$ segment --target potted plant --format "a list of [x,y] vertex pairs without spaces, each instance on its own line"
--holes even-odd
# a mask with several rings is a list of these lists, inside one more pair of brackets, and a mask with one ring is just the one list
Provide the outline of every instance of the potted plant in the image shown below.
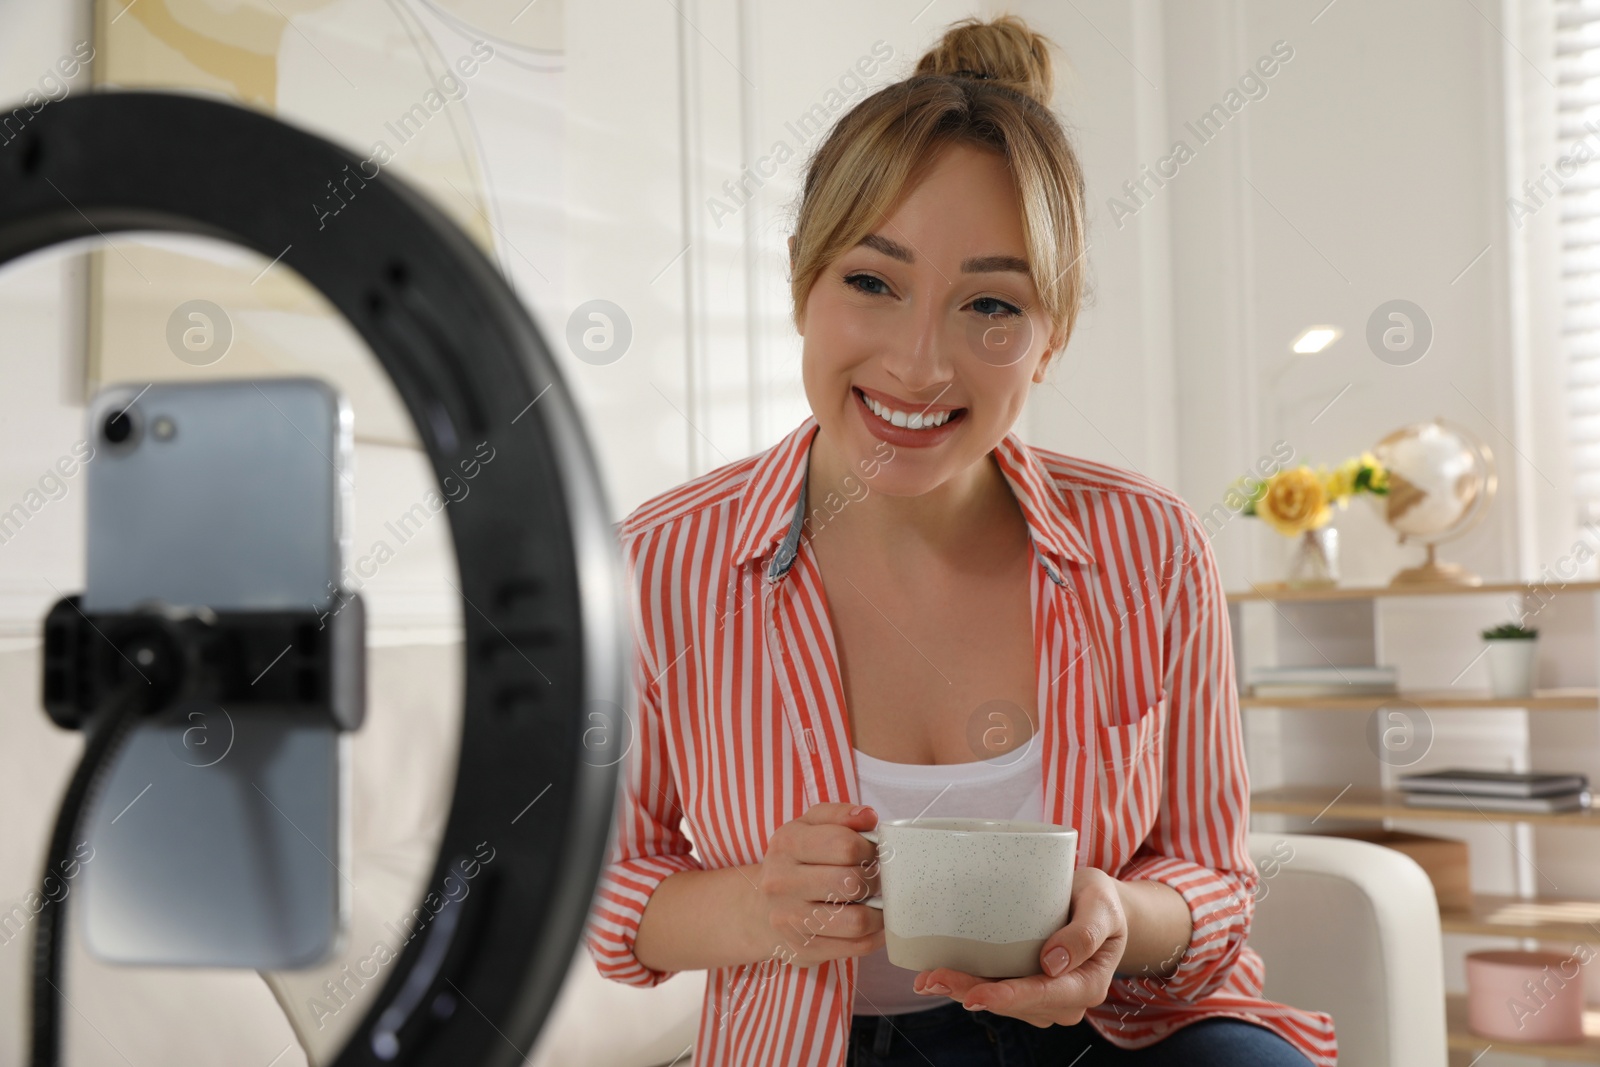
[[1335,503],[1343,511],[1354,494],[1365,493],[1382,496],[1388,493],[1388,473],[1370,451],[1345,460],[1332,470],[1320,464],[1314,469],[1304,464],[1278,471],[1264,481],[1251,478],[1238,479],[1232,488],[1244,499],[1240,514],[1263,518],[1279,533],[1299,540],[1290,562],[1286,584],[1298,588],[1334,586],[1338,583],[1337,531],[1329,525]]
[[1495,697],[1526,697],[1532,695],[1538,630],[1512,622],[1507,622],[1480,632],[1487,646],[1491,684],[1491,695]]

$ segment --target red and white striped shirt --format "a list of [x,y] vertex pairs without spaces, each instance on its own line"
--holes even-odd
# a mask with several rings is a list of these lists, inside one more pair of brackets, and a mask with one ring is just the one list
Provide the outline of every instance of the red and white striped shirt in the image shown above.
[[[1259,876],[1247,850],[1248,788],[1225,595],[1206,532],[1192,508],[1173,492],[1134,472],[1029,446],[1009,432],[993,453],[1025,516],[1038,562],[1030,578],[1046,820],[1079,830],[1079,861],[1125,880],[1156,880],[1177,889],[1191,908],[1193,936],[1173,975],[1119,978],[1086,1019],[1112,1043],[1137,1049],[1199,1019],[1226,1015],[1268,1026],[1322,1067],[1337,1063],[1332,1018],[1262,999],[1263,962],[1246,944]],[[776,444],[658,495],[618,525],[634,612],[634,744],[620,771],[614,839],[583,937],[604,978],[653,987],[676,973],[647,969],[632,952],[640,918],[655,887],[672,872],[758,863],[774,830],[820,802],[860,802],[837,651],[818,564],[801,524],[823,504],[803,500],[814,415]],[[842,1067],[846,1060],[858,959],[851,957],[803,967],[772,958],[709,971],[694,1061],[706,1067]]]

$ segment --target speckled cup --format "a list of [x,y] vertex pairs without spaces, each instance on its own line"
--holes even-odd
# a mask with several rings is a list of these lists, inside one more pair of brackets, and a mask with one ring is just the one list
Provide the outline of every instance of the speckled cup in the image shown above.
[[1078,839],[1077,830],[1045,823],[975,818],[919,818],[887,821],[862,834],[877,845],[881,893],[862,902],[884,911],[887,957],[894,966],[919,971],[945,966],[980,977],[1009,978],[1043,973],[1039,958],[1045,940],[1067,923]]

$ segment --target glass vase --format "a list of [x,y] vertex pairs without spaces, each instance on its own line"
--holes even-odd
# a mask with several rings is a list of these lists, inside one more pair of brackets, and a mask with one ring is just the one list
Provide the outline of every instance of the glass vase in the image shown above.
[[1331,526],[1324,526],[1316,529],[1304,531],[1297,542],[1289,560],[1286,584],[1293,588],[1323,588],[1337,585],[1339,581],[1337,530]]

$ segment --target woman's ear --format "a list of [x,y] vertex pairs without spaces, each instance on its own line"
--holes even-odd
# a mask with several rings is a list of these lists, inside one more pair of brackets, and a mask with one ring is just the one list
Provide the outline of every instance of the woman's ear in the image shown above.
[[1034,383],[1042,383],[1045,375],[1054,353],[1058,348],[1064,348],[1066,339],[1053,332],[1051,336],[1051,343],[1042,351],[1039,361],[1031,378]]
[[787,242],[791,272],[792,272],[794,265],[795,247],[796,237],[793,235],[789,235]]

